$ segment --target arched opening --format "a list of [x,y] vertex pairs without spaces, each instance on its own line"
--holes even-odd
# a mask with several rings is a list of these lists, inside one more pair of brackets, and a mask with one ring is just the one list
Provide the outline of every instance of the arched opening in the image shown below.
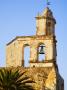
[[28,67],[29,66],[30,54],[30,46],[29,45],[25,45],[24,50],[24,67]]
[[45,60],[45,45],[43,44],[39,44],[38,49],[38,59],[40,62],[44,62]]

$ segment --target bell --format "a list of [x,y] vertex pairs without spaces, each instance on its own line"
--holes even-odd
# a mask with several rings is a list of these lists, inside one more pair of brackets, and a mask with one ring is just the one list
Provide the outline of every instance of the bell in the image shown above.
[[45,54],[44,51],[44,46],[39,46],[41,47],[39,53],[40,54]]

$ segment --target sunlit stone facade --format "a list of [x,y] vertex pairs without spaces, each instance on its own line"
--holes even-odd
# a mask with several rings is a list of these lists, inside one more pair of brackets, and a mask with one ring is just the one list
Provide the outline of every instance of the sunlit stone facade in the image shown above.
[[[55,27],[56,21],[51,10],[47,7],[43,12],[42,14],[38,14],[36,17],[36,35],[32,36],[18,36],[10,42],[7,44],[6,49],[6,66],[9,67],[18,67],[18,65],[21,69],[21,71],[24,70],[28,70],[27,75],[32,77],[33,80],[37,82],[33,85],[35,89],[36,90],[64,90],[64,81],[60,75],[58,69],[58,67],[56,63],[57,59],[56,60],[57,55],[56,44],[57,42],[55,34]],[[30,52],[29,67],[25,68],[24,65],[24,49],[26,46],[30,46]],[[38,59],[40,53],[39,52],[39,47],[40,45],[44,45],[45,47],[43,48],[44,52],[45,55],[43,60],[41,61],[39,61],[39,57]]]

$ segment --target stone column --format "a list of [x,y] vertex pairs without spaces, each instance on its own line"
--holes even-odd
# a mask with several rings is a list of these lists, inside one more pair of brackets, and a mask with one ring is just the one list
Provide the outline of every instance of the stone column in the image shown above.
[[18,52],[18,57],[19,63],[20,65],[18,66],[23,66],[24,68],[24,49],[23,45],[19,45]]
[[37,49],[36,45],[31,45],[30,48],[30,63],[35,62],[37,62]]
[[22,50],[21,54],[22,53],[21,57],[21,61],[23,68],[24,66],[24,48],[23,45],[21,50]]

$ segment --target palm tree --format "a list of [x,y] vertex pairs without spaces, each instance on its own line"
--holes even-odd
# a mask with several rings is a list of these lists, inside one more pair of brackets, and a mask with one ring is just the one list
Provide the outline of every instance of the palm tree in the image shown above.
[[32,79],[31,81],[29,77],[24,75],[25,73],[26,72],[19,73],[19,72],[18,68],[17,70],[9,69],[9,70],[4,68],[2,69],[0,69],[0,90],[34,90],[32,86],[30,85],[35,82],[32,81]]

